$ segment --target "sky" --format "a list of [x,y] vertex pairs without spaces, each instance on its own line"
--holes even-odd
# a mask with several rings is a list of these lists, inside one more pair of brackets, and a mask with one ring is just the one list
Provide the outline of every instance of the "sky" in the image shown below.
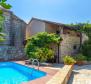
[[16,15],[28,23],[31,19],[33,17],[46,20],[57,22],[68,24],[70,23],[74,23],[85,22],[90,21],[91,23],[91,0],[7,0],[8,3],[12,5],[11,11],[13,11],[15,15]]

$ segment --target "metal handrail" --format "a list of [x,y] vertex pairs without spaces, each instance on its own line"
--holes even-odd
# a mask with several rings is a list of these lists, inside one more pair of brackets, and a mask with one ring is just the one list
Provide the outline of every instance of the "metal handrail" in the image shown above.
[[39,69],[39,63],[38,59],[33,59],[32,62],[32,67],[36,61],[38,64],[38,71]]

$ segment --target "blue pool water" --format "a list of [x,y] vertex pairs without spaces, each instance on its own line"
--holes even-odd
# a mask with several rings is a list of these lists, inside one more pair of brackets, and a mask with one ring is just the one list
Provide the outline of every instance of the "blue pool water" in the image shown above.
[[10,62],[1,62],[0,65],[0,84],[21,84],[21,83],[30,81],[44,76],[46,75],[46,73],[32,68],[21,65],[16,63]]

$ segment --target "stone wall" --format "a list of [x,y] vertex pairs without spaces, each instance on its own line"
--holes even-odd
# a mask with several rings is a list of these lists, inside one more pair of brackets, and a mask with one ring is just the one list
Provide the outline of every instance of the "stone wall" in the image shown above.
[[[13,14],[12,18],[13,24],[12,23],[13,30],[12,28],[13,33],[12,38],[13,36],[12,40],[14,41],[14,45],[12,45],[16,47],[19,48],[24,47],[23,43],[25,39],[25,35],[26,25],[25,23],[15,16]],[[12,44],[12,42],[10,43]]]
[[4,25],[3,32],[7,35],[5,37],[6,39],[2,44],[13,46],[18,47],[22,47],[23,46],[23,42],[25,39],[25,31],[26,33],[25,29],[26,31],[26,26],[27,24],[22,20],[20,18],[13,14],[14,13],[8,10],[2,9],[3,11],[3,15],[5,18],[5,22],[4,20],[3,27]]
[[[60,32],[60,38],[61,36],[63,40],[62,41],[60,44],[59,51],[60,59],[59,59],[61,63],[62,61],[63,56],[68,55],[73,55],[77,53],[79,49],[80,43],[80,41],[79,32],[74,31],[76,30],[69,29],[64,27],[51,24],[46,23],[46,24],[45,28],[46,26],[46,31],[49,33],[56,33],[57,30],[61,31]],[[55,52],[55,56],[58,56],[58,48],[57,44],[53,44],[52,47],[53,48]],[[57,60],[57,57],[56,58]]]
[[[6,40],[4,42],[0,43],[0,45],[4,45],[2,46],[0,46],[2,52],[1,52],[3,59],[7,59],[7,55],[9,60],[9,58],[12,58],[12,55],[14,59],[15,58],[17,57],[18,60],[18,58],[22,58],[20,54],[21,54],[21,52],[23,57],[25,54],[23,56],[24,51],[24,44],[23,44],[25,40],[25,34],[26,26],[27,24],[22,20],[20,18],[13,14],[14,13],[8,10],[0,8],[3,10],[3,15],[5,18],[5,22],[4,20],[3,27],[4,25],[3,31],[6,35],[5,38]],[[6,53],[6,57],[5,54],[3,56],[4,51]],[[9,50],[10,54],[8,52]]]
[[57,72],[52,78],[53,79],[51,79],[45,84],[67,84],[72,72],[73,68],[74,65],[64,65],[64,67]]
[[76,33],[75,35],[69,34],[63,34],[61,35],[63,39],[63,40],[60,45],[61,46],[60,49],[61,47],[60,52],[61,56],[60,54],[61,58],[60,56],[61,62],[62,60],[63,56],[70,55],[75,56],[73,55],[77,54],[80,46],[80,37],[76,36]]
[[17,60],[24,59],[25,58],[25,54],[23,49],[18,49],[12,46],[13,47],[9,46],[0,46],[0,61],[6,61],[13,60]]
[[4,24],[3,27],[4,25],[3,32],[6,34],[5,39],[6,39],[3,43],[3,44],[8,45],[10,45],[10,38],[11,34],[10,36],[11,28],[11,12],[5,11],[4,10],[3,14],[5,18]]
[[[62,61],[62,57],[66,55],[73,55],[73,57],[75,53],[76,54],[78,52],[80,44],[80,33],[75,31],[75,29],[74,29],[62,24],[61,25],[53,22],[36,19],[32,19],[29,23],[26,29],[26,38],[32,37],[31,36],[36,34],[40,32],[57,33],[55,34],[57,34],[61,37],[63,38],[62,44],[61,42],[58,50],[58,48],[57,44],[53,44],[51,48],[53,48],[55,52],[55,59],[58,59],[58,53],[60,56],[60,60],[59,58],[60,62]],[[57,51],[59,50],[59,52]]]

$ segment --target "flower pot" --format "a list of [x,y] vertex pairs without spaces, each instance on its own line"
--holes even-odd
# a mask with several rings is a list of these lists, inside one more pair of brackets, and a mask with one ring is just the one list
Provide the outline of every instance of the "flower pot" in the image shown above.
[[76,64],[80,66],[85,64],[84,61],[77,61]]
[[66,63],[63,64],[66,65],[74,65],[75,63],[70,64]]

